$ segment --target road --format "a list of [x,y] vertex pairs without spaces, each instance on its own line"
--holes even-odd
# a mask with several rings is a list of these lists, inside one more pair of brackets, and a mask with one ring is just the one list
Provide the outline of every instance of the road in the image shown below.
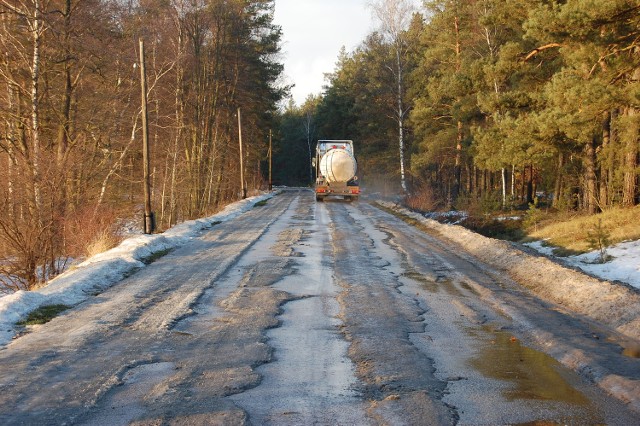
[[[638,380],[638,359],[626,357],[606,339],[608,331],[535,298],[513,281],[448,244],[409,225],[365,201],[350,203],[340,200],[315,203],[312,191],[288,190],[235,219],[214,226],[190,242],[87,301],[17,339],[0,352],[0,424],[157,425],[235,424],[320,425],[526,424],[531,425],[578,424],[639,424],[640,414],[598,388],[589,378],[590,363],[622,377]],[[545,353],[559,345],[583,361],[570,369]]]

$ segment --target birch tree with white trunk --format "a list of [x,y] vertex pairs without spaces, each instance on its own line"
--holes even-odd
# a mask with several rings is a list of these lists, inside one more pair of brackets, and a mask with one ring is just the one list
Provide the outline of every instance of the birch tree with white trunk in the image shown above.
[[396,89],[395,97],[396,101],[395,118],[397,120],[401,183],[402,189],[406,194],[407,190],[405,167],[405,149],[404,128],[406,116],[408,112],[404,102],[405,83],[404,85],[406,57],[408,50],[408,45],[405,33],[410,24],[416,8],[412,0],[373,0],[368,4],[380,25],[380,32],[393,49],[394,65],[388,66],[394,77]]

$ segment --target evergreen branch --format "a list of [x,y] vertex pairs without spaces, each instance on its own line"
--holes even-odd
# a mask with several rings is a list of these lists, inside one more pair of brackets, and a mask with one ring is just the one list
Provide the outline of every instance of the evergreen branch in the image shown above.
[[528,54],[526,56],[523,60],[523,62],[527,62],[527,61],[541,52],[548,49],[558,47],[562,47],[562,45],[558,43],[549,43],[551,44],[544,45],[537,48],[533,50]]
[[620,72],[614,77],[612,79],[610,84],[615,84],[626,76],[632,73],[637,68],[635,67],[627,67]]
[[635,6],[628,9],[624,10],[620,12],[608,19],[599,21],[596,21],[596,25],[603,25],[616,23],[636,16],[640,10],[640,6]]
[[[595,71],[598,65],[602,65],[607,58],[618,55],[625,52],[632,50],[637,47],[635,43],[631,45],[621,49],[615,48],[610,52],[601,56],[598,60],[592,67],[588,75],[590,78]],[[616,79],[620,77],[617,75]]]

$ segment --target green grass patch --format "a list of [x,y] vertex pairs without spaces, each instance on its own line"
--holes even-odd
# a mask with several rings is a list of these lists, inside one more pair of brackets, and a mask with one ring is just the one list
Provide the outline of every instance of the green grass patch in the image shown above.
[[254,207],[262,207],[266,205],[268,201],[269,200],[264,200],[260,201],[254,204]]
[[70,308],[69,306],[60,304],[55,305],[51,305],[43,306],[34,311],[31,312],[26,319],[17,323],[17,325],[25,326],[32,325],[44,324],[50,321],[57,316],[62,312]]
[[146,265],[148,265],[154,262],[170,253],[173,250],[170,248],[166,248],[168,249],[161,250],[157,252],[153,253],[149,256],[142,259],[140,260]]

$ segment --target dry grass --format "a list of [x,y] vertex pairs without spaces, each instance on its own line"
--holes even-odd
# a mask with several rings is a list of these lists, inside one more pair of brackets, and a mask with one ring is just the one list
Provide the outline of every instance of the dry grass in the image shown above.
[[412,210],[423,212],[437,211],[441,204],[438,198],[430,187],[424,186],[416,190],[411,194],[406,197],[404,204]]
[[76,258],[81,258],[90,257],[108,250],[114,247],[120,243],[123,238],[119,235],[118,222],[118,217],[128,217],[128,212],[104,207],[97,212],[90,208],[81,209],[74,211],[68,213],[65,222],[66,235],[65,236],[67,255]]
[[112,229],[108,229],[97,233],[84,249],[86,257],[91,257],[98,254],[102,253],[116,246],[121,242],[122,238],[116,234]]
[[611,244],[629,240],[635,240],[640,239],[640,205],[633,208],[614,208],[593,216],[582,215],[570,217],[566,216],[561,218],[557,217],[550,223],[546,221],[539,225],[538,230],[530,233],[529,236],[534,239],[546,239],[550,244],[572,252],[584,252],[589,251],[589,233],[593,233],[600,220],[609,234]]

